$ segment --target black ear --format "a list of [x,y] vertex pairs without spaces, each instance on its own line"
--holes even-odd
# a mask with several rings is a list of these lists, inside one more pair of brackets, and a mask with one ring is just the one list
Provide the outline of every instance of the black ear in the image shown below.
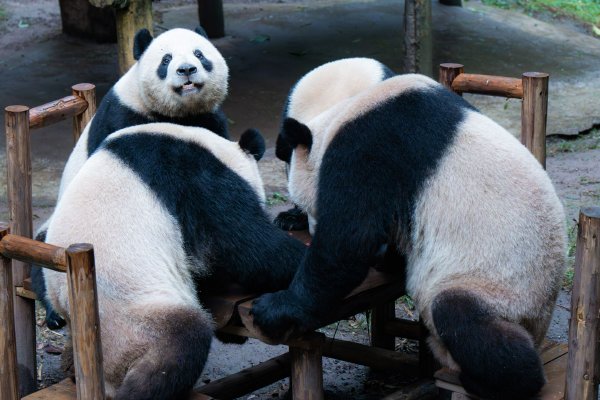
[[204,29],[200,26],[197,26],[194,30],[195,32],[204,37],[208,39],[208,35]]
[[291,156],[293,151],[293,149],[284,137],[281,131],[276,140],[276,144],[275,153],[277,158],[289,164],[291,160]]
[[248,129],[242,134],[240,139],[238,143],[241,149],[249,154],[253,155],[256,161],[260,160],[264,154],[265,150],[265,143],[264,139],[258,130],[254,129]]
[[135,36],[134,39],[133,55],[135,60],[139,60],[139,59],[152,41],[153,38],[148,29],[144,28],[138,31]]
[[302,145],[306,146],[309,152],[312,146],[312,134],[310,130],[307,126],[296,120],[288,117],[289,118],[285,118],[280,135],[288,144],[293,151],[298,145]]

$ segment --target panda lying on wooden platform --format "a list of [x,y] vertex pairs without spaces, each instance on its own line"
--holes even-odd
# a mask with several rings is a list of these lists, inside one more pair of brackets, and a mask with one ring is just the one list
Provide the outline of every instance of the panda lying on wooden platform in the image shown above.
[[[47,242],[64,247],[76,242],[88,242],[94,245],[104,367],[107,395],[115,399],[181,399],[201,375],[210,346],[213,327],[212,317],[199,303],[196,283],[201,282],[209,286],[221,285],[225,282],[237,282],[251,291],[274,291],[287,287],[305,251],[305,246],[271,224],[264,210],[265,195],[256,162],[264,153],[264,141],[256,131],[250,130],[243,134],[238,145],[203,129],[164,123],[155,123],[127,128],[110,135],[82,167],[63,194],[48,227]],[[66,277],[60,273],[44,269],[48,297],[54,307],[68,319],[69,311]]]
[[314,239],[289,289],[261,296],[253,305],[254,323],[267,335],[282,341],[292,330],[307,331],[320,326],[328,314],[363,279],[383,245],[395,248],[407,258],[407,288],[430,332],[430,344],[439,362],[458,370],[464,387],[473,394],[492,399],[523,399],[535,395],[546,382],[537,350],[545,335],[565,268],[565,213],[548,176],[530,152],[508,132],[473,108],[466,101],[425,76],[410,74],[389,78],[322,112],[304,124],[292,118],[285,120],[278,142],[294,149],[284,161],[290,164],[288,188],[291,200],[308,214]]
[[[203,127],[225,138],[229,138],[226,118],[220,107],[228,92],[228,66],[219,51],[211,44],[202,28],[198,27],[195,31],[177,28],[165,32],[154,39],[146,29],[141,30],[135,35],[133,52],[136,63],[118,81],[103,98],[94,117],[86,127],[71,154],[62,175],[59,191],[59,198],[88,157],[92,155],[109,134],[126,127],[153,122],[170,122],[188,126]],[[41,269],[35,265],[32,269],[32,284],[37,296],[45,305],[47,326],[52,330],[64,326],[64,321],[52,308],[45,296],[46,289]],[[44,241],[48,220],[38,231],[35,239]]]

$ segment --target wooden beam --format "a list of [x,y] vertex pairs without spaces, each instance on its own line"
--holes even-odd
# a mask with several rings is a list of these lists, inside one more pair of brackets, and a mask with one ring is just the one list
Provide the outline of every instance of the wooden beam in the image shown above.
[[[0,399],[11,400],[16,400],[20,399],[19,393],[18,376],[18,371],[14,317],[14,303],[12,271],[12,265],[9,258],[0,255],[0,322],[0,359]],[[4,237],[8,234],[8,226],[4,224],[0,224],[0,239]]]
[[71,324],[70,328],[72,336],[75,373],[78,399],[101,400],[105,397],[100,325],[98,306],[93,247],[89,244],[77,244],[69,246],[66,252],[68,259],[68,279],[70,314]]
[[85,100],[87,104],[87,108],[82,113],[78,114],[73,117],[73,133],[74,143],[77,142],[83,131],[92,118],[96,111],[97,106],[96,101],[95,85],[88,83],[80,83],[72,86],[72,94]]
[[587,207],[582,209],[579,216],[578,233],[576,248],[575,272],[572,295],[571,315],[569,330],[569,349],[566,382],[566,400],[596,400],[598,396],[599,372],[600,366],[598,337],[600,300],[600,207]]
[[29,263],[39,264],[45,267],[61,272],[67,272],[67,262],[65,250],[64,248],[41,242],[15,235],[7,234],[0,242],[0,251],[4,256],[24,262]]
[[88,103],[82,97],[71,95],[30,109],[29,114],[29,125],[30,129],[34,129],[44,127],[66,119],[72,117],[74,117],[84,112],[88,106]]
[[[5,108],[5,119],[7,162],[7,191],[10,225],[11,232],[16,235],[32,238],[32,216],[31,212],[32,196],[31,163],[29,117],[29,107],[14,104]],[[20,396],[22,397],[36,390],[35,323],[34,301],[19,297],[14,297],[15,332],[19,332],[16,338],[19,369]],[[23,281],[30,276],[30,266],[25,263],[12,260],[13,269],[12,274],[13,286],[20,286]]]
[[121,75],[128,71],[136,62],[133,56],[133,44],[135,35],[140,29],[145,28],[153,33],[152,0],[129,0],[126,7],[116,9],[117,36],[118,48],[119,67]]
[[305,399],[320,400],[324,400],[323,383],[322,354],[323,345],[325,337],[322,333],[309,333],[301,340],[297,342],[294,346],[290,346],[291,368],[291,376],[290,376],[292,396],[293,400],[301,400]]
[[452,82],[452,90],[459,93],[472,93],[513,98],[523,98],[523,83],[521,79],[498,76],[475,74],[471,74],[461,73],[454,78]]
[[413,340],[419,340],[421,333],[421,327],[418,321],[409,320],[403,319],[395,318],[387,322],[385,327],[385,331],[388,335],[392,335],[396,337],[400,337]]
[[546,73],[532,72],[525,72],[522,77],[523,96],[522,109],[522,118],[521,141],[532,153],[545,169],[546,164],[546,130],[548,99],[548,93],[549,75]]
[[197,389],[198,392],[217,398],[236,398],[268,385],[289,376],[290,374],[290,357],[288,352],[252,367],[243,370],[237,373],[211,382]]

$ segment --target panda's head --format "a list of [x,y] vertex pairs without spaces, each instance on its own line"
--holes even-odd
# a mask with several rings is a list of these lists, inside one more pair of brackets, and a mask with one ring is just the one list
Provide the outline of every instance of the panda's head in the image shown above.
[[134,39],[134,58],[138,61],[131,71],[138,80],[142,99],[146,107],[153,112],[173,117],[179,117],[211,112],[221,105],[227,95],[228,85],[228,66],[220,53],[205,36],[204,31],[199,28],[194,31],[178,28],[167,31],[155,38],[145,29],[139,30]]

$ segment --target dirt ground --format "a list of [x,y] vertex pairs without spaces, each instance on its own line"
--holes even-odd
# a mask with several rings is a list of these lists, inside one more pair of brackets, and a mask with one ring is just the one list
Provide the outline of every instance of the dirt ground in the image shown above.
[[[529,69],[551,73],[548,133],[555,135],[549,138],[547,168],[567,211],[567,225],[572,240],[579,207],[587,205],[600,205],[600,130],[590,129],[600,122],[600,40],[585,35],[568,22],[558,20],[542,21],[510,11],[494,9],[471,0],[463,8],[445,7],[433,2],[434,42],[434,64],[451,61],[465,64],[468,71],[513,76]],[[227,37],[213,41],[230,64],[230,94],[224,105],[234,136],[250,126],[259,128],[266,136],[269,148],[260,166],[268,196],[280,207],[273,193],[286,194],[284,165],[273,157],[274,140],[285,95],[291,84],[314,66],[338,58],[359,55],[377,58],[399,72],[403,3],[393,0],[318,1],[314,0],[261,2],[225,0]],[[4,15],[0,13],[0,105],[23,104],[34,106],[67,95],[72,84],[85,81],[96,83],[99,99],[118,78],[114,45],[91,43],[62,35],[57,0],[0,0]],[[61,172],[71,147],[69,122],[33,133],[34,224],[38,227],[53,211]],[[329,399],[377,399],[412,382],[414,378],[392,374],[374,375],[366,368],[326,358],[324,383]],[[201,380],[207,382],[286,351],[282,346],[266,346],[253,340],[242,346],[224,345],[216,340]],[[53,332],[39,325],[38,352],[40,387],[61,378],[57,360],[64,344],[64,331]],[[156,33],[175,26],[192,27],[196,24],[193,0],[154,2]],[[467,95],[468,100],[512,132],[518,135],[520,105],[518,101]],[[550,339],[566,342],[571,293],[566,288],[560,294],[548,335]],[[327,329],[327,333],[340,338],[368,343],[367,323],[364,314]],[[4,139],[0,134],[0,220],[7,220]],[[285,380],[243,398],[265,399],[285,396],[288,384]],[[417,352],[415,342],[397,339],[398,351]],[[398,301],[397,315],[416,317],[409,305]]]

